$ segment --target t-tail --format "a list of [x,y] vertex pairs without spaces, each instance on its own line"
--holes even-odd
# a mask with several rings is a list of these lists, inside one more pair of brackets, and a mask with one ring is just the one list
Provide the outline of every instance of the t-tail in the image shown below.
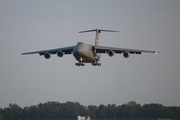
[[92,30],[81,31],[78,33],[91,32],[95,31],[96,32],[95,41],[95,46],[98,46],[99,42],[99,33],[101,33],[101,31],[108,32],[118,32],[120,31],[109,30],[96,29]]

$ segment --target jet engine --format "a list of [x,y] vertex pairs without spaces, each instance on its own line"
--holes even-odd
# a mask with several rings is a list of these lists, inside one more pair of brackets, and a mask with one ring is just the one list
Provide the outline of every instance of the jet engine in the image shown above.
[[62,51],[58,51],[57,54],[58,57],[63,57],[64,53]]
[[114,56],[114,51],[113,50],[109,50],[108,53],[109,56],[112,57]]
[[124,52],[123,55],[126,59],[127,58],[130,56],[129,52]]
[[51,57],[51,54],[47,52],[44,54],[44,56],[47,60],[48,59]]

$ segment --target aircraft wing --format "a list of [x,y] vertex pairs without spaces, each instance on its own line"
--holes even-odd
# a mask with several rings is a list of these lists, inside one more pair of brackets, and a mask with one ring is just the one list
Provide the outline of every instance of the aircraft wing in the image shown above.
[[141,54],[142,52],[149,53],[153,53],[157,54],[161,52],[155,51],[144,50],[134,49],[120,48],[111,47],[101,46],[94,46],[94,47],[96,51],[96,53],[106,53],[111,50],[115,52],[115,53],[119,53],[120,54],[126,52],[130,53],[131,54]]
[[22,53],[22,55],[35,54],[44,55],[46,53],[55,54],[59,51],[61,51],[65,54],[71,54],[75,46],[72,46],[68,47],[59,48],[53,49],[45,50],[30,52]]

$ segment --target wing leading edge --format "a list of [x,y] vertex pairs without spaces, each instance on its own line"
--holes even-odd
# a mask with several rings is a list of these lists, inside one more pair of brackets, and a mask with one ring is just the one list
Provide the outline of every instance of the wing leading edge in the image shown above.
[[120,54],[126,52],[130,53],[131,54],[141,54],[142,52],[149,53],[153,53],[157,54],[161,52],[157,51],[153,51],[145,50],[132,49],[122,48],[109,47],[103,46],[94,46],[94,47],[96,51],[96,53],[106,53],[111,50],[115,52],[115,53],[119,53]]
[[60,48],[45,50],[38,51],[30,52],[22,53],[22,55],[34,54],[38,54],[39,52],[39,55],[44,55],[46,53],[55,54],[59,51],[61,51],[65,54],[71,54],[75,46],[71,46],[69,47]]

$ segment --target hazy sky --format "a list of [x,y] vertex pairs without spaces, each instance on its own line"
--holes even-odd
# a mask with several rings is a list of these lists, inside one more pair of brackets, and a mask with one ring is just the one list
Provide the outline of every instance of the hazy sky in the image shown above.
[[[67,101],[78,102],[83,105],[87,105],[112,104],[121,105],[130,101],[135,101],[140,104],[158,103],[167,106],[180,106],[180,15],[180,0],[89,0],[48,0],[0,0],[0,91],[0,108],[6,107],[11,103],[15,103],[21,106],[29,106],[50,101],[67,102]],[[88,63],[85,67],[78,67],[74,65],[76,61],[72,55],[67,55],[62,58],[57,57],[57,55],[52,55],[51,59],[48,60],[38,54],[32,55],[22,56],[21,53],[25,52],[48,49],[63,47],[74,45],[80,41],[90,44],[94,44],[95,33],[89,33],[79,34],[78,32],[83,30],[96,29],[94,28],[117,30],[121,33],[108,33],[102,32],[100,35],[100,45],[126,48],[152,50],[157,50],[161,52],[159,55],[145,53],[141,55],[130,55],[130,58],[126,59],[120,54],[115,54],[115,57],[110,57],[106,54],[102,55],[101,61],[102,67],[95,67]]]

